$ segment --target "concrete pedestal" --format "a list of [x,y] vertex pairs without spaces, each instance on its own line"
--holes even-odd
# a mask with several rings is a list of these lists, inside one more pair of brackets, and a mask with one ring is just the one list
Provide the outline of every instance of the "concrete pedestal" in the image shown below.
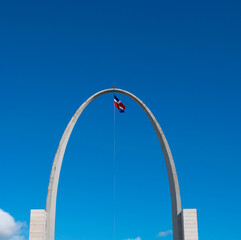
[[[46,238],[46,218],[47,214],[45,210],[41,209],[32,209],[31,212],[30,223],[29,240],[45,240]],[[198,236],[197,215],[197,210],[195,209],[183,209],[182,212],[181,216],[182,234],[183,232],[182,240],[198,240]]]
[[30,223],[29,240],[45,240],[46,228],[46,215],[47,215],[45,210],[41,209],[32,209],[31,212]]
[[183,240],[198,240],[198,234],[197,217],[197,210],[195,209],[183,209],[182,212],[182,217],[183,235]]

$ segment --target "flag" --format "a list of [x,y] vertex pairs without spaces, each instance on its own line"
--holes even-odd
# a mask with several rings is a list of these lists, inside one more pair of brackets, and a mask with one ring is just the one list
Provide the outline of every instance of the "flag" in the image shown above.
[[123,113],[126,108],[120,100],[114,95],[114,106],[121,112],[119,113]]

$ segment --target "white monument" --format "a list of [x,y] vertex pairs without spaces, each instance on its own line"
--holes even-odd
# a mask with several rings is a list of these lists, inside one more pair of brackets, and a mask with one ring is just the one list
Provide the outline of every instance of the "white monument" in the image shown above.
[[173,240],[198,240],[197,220],[196,209],[181,209],[181,203],[179,185],[175,166],[169,146],[164,134],[159,124],[150,110],[141,100],[131,93],[121,89],[111,88],[99,92],[93,95],[82,104],[73,116],[64,132],[58,147],[54,160],[50,177],[47,197],[46,210],[31,210],[30,229],[29,240],[54,240],[55,228],[55,221],[56,203],[58,184],[61,167],[65,151],[69,138],[78,119],[83,111],[93,100],[102,95],[107,93],[116,92],[121,93],[129,97],[139,104],[150,120],[158,137],[164,157],[167,171],[171,196],[172,212],[173,236]]

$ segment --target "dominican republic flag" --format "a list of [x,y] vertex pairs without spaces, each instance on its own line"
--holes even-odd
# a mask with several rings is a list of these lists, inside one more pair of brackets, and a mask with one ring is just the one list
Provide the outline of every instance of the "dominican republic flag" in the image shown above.
[[119,113],[123,113],[126,108],[120,100],[114,95],[114,106],[121,112]]

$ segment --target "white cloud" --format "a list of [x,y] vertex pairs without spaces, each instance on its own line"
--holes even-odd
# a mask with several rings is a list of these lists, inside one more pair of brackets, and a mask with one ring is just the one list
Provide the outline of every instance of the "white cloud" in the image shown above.
[[168,231],[163,231],[158,233],[157,236],[160,237],[165,237],[172,234],[172,230],[166,230]]
[[12,216],[8,213],[0,209],[0,240],[24,240],[24,237],[20,235],[23,227],[27,225],[26,224],[21,222],[16,222]]
[[135,238],[131,238],[125,239],[123,240],[141,240],[141,238],[139,237]]

